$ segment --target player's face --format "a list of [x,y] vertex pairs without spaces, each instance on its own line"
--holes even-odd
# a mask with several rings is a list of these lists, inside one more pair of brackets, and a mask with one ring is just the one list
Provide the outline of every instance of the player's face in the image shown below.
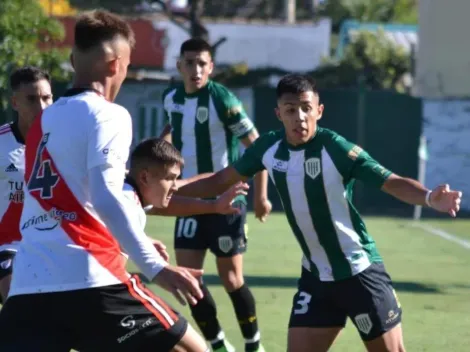
[[46,107],[52,104],[53,100],[50,83],[47,80],[43,79],[33,83],[21,84],[17,90],[12,94],[12,108],[18,112],[18,117],[22,123],[29,125],[33,122],[34,118],[38,116]]
[[163,169],[160,167],[155,167],[149,170],[146,184],[140,190],[145,201],[157,208],[167,208],[173,194],[177,189],[176,182],[181,172],[181,167],[177,164],[173,165]]
[[186,93],[193,93],[205,86],[213,69],[213,64],[211,55],[208,51],[198,52],[189,51],[184,53],[178,62],[178,69],[182,76]]
[[319,98],[312,90],[298,94],[285,93],[278,100],[278,106],[275,110],[277,116],[284,126],[287,140],[291,145],[297,145],[305,143],[312,139],[315,133],[317,126],[317,122],[322,116],[324,106],[319,103]]
[[115,62],[114,76],[114,80],[109,97],[111,101],[115,101],[114,100],[118,94],[121,87],[127,75],[128,67],[130,63],[131,53],[131,49],[130,44],[123,40],[118,42],[119,55]]

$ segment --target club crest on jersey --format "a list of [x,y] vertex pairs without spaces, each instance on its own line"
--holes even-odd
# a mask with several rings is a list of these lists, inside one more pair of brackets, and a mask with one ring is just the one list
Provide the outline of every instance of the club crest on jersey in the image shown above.
[[207,121],[209,116],[209,112],[207,107],[198,107],[196,115],[196,120],[197,118],[198,122],[202,124],[203,123]]
[[219,247],[222,252],[227,253],[233,248],[233,241],[231,237],[227,236],[222,236],[218,238],[218,243]]
[[310,158],[305,161],[304,166],[305,164],[305,171],[308,176],[313,179],[314,179],[320,174],[321,170],[321,162],[319,158]]

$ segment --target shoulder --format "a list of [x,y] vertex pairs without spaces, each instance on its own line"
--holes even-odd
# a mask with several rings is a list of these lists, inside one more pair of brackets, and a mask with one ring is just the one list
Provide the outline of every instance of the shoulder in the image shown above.
[[225,103],[225,102],[229,102],[230,100],[237,99],[234,93],[231,91],[225,86],[219,83],[213,81],[209,81],[208,86],[209,91],[211,96],[216,99],[220,100]]
[[135,206],[139,206],[141,208],[142,206],[138,196],[133,186],[125,182],[123,186],[123,194],[126,199]]
[[251,149],[257,152],[257,154],[263,154],[270,148],[278,142],[280,142],[283,138],[284,134],[284,130],[280,129],[282,130],[272,131],[262,134],[259,138],[258,137],[250,147],[250,149]]
[[179,88],[182,88],[178,85],[171,85],[171,86],[165,89],[162,94],[162,100],[165,101],[168,99],[172,99],[171,98],[176,92]]

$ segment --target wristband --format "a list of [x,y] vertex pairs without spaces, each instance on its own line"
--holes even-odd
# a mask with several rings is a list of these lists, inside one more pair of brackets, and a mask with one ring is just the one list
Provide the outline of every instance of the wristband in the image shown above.
[[432,190],[428,190],[425,197],[425,203],[428,207],[432,208],[430,199],[432,192]]

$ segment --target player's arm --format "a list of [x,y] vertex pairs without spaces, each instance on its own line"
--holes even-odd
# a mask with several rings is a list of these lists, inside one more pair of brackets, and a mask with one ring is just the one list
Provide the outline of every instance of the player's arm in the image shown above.
[[240,182],[245,182],[260,171],[264,170],[264,166],[262,163],[262,157],[259,149],[255,143],[246,150],[242,157],[233,164],[216,173],[209,177],[203,178],[195,182],[190,183],[180,188],[177,193],[184,196],[190,197],[203,198],[215,197],[226,191],[232,186]]
[[[254,177],[254,187],[255,197],[260,200],[268,200],[268,174],[266,170],[258,172]],[[259,139],[259,134],[255,127],[245,137],[240,140],[246,148],[250,147],[258,137]]]
[[211,214],[215,213],[224,214],[229,214],[238,213],[240,209],[232,207],[233,200],[238,196],[242,195],[246,195],[246,190],[248,186],[243,184],[239,184],[233,187],[232,187],[216,200],[205,200],[180,196],[173,196],[167,208],[153,208],[146,213],[152,215],[175,216],[188,216],[204,214]]
[[123,111],[119,111],[121,116],[117,117],[113,113],[111,117],[99,118],[96,124],[92,127],[88,137],[88,144],[87,159],[91,201],[97,213],[131,258],[147,278],[154,279],[167,264],[157,251],[145,233],[135,214],[135,209],[129,206],[122,191],[124,180],[123,176],[132,138],[132,123],[129,114]]
[[442,185],[431,191],[419,182],[413,179],[400,176],[391,172],[385,168],[361,148],[345,140],[341,137],[338,137],[336,145],[343,155],[340,168],[342,168],[347,177],[351,177],[360,180],[366,184],[380,188],[381,190],[402,201],[409,204],[416,205],[428,206],[440,212],[448,212],[451,216],[455,216],[460,207],[461,192],[450,190],[448,185]]

